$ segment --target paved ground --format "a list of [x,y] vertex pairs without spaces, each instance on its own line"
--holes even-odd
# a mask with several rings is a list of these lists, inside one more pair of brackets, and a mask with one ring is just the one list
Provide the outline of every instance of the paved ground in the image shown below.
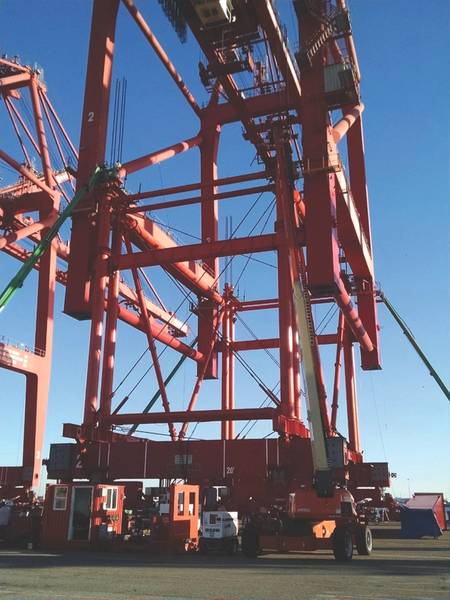
[[204,557],[200,556],[160,557],[137,555],[85,553],[50,554],[35,552],[0,550],[0,600],[125,600],[321,600],[430,600],[450,598],[447,575],[449,568],[449,533],[437,540],[404,540],[398,537],[398,532],[389,529],[379,532],[384,537],[375,540],[376,548],[371,557],[357,557],[349,564],[339,564],[327,553],[279,555],[267,555],[251,561],[242,557]]

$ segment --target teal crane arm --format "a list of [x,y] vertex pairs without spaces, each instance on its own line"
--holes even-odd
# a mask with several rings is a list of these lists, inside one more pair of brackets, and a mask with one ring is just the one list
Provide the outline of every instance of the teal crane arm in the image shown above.
[[450,402],[450,391],[431,364],[429,360],[420,347],[414,337],[411,331],[387,298],[382,292],[379,292],[379,296],[382,301],[390,313],[398,324],[412,346],[428,369],[430,373],[446,397]]
[[51,243],[66,220],[72,216],[74,210],[81,200],[95,187],[102,181],[113,178],[116,172],[115,169],[109,169],[99,166],[94,171],[87,185],[83,186],[77,191],[72,200],[61,213],[55,222],[45,234],[16,274],[9,282],[3,291],[0,296],[0,312],[5,308],[17,290],[23,286],[25,280],[34,267]]

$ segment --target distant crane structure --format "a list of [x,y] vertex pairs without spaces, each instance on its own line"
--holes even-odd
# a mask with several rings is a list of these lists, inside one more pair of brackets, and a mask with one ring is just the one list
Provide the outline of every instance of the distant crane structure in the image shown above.
[[[380,346],[363,139],[360,76],[346,1],[296,0],[294,4],[301,46],[294,55],[272,0],[160,1],[182,40],[190,30],[206,58],[199,66],[199,77],[211,96],[206,108],[200,107],[133,0],[94,0],[79,148],[77,153],[48,98],[38,71],[7,58],[0,59],[0,92],[25,157],[19,162],[0,149],[0,159],[20,175],[19,183],[0,189],[0,248],[25,263],[31,257],[23,242],[39,243],[58,218],[62,196],[70,203],[70,185],[79,194],[73,211],[70,243],[56,234],[34,268],[38,269],[35,351],[0,341],[0,366],[23,374],[27,377],[23,467],[0,467],[0,486],[38,487],[51,362],[54,283],[66,286],[64,313],[91,323],[83,423],[64,425],[64,435],[77,444],[53,445],[47,467],[50,476],[58,478],[85,477],[101,481],[136,477],[183,478],[198,482],[206,480],[234,488],[236,506],[245,506],[250,497],[263,503],[295,482],[305,484],[314,478],[314,446],[311,442],[312,410],[302,415],[302,349],[296,314],[299,289],[303,290],[302,308],[317,392],[316,417],[324,433],[326,458],[336,481],[345,483],[357,497],[359,488],[372,488],[375,495],[390,483],[387,463],[364,462],[360,438],[355,378],[354,344],[360,347],[362,370],[380,370]],[[121,3],[155,52],[199,121],[199,132],[187,139],[139,157],[128,159],[86,189],[97,168],[105,170],[116,22]],[[112,403],[118,319],[145,334],[159,387],[152,402],[142,413],[123,412],[127,397],[113,410]],[[220,202],[266,192],[275,195],[276,214],[273,232],[219,239]],[[223,282],[224,259],[272,251],[276,258],[278,297],[239,299],[230,281]],[[235,392],[235,365],[245,351],[279,350],[280,394],[258,383],[273,406],[246,406]],[[125,176],[195,148],[200,154],[200,180],[168,188],[129,192],[123,186]],[[185,341],[189,328],[173,311],[144,295],[145,268],[160,266],[197,300],[193,309],[197,323],[194,342]],[[259,169],[222,178],[217,167],[221,130],[231,123],[242,123],[245,139],[255,147]],[[168,383],[176,371],[165,377],[156,344],[163,344],[198,366],[187,410],[171,411]],[[147,211],[176,210],[188,205],[199,205],[201,242],[189,245],[176,243]],[[277,311],[279,335],[273,338],[236,339],[236,318],[246,311]],[[249,420],[271,420],[277,439],[238,439],[234,423]],[[319,336],[314,325],[311,304],[337,306],[337,331]],[[335,346],[334,384],[329,403],[325,389],[320,349],[325,344]],[[204,380],[220,380],[220,405],[196,409],[200,389]],[[200,422],[221,422],[220,440],[189,440],[189,425]],[[170,441],[158,442],[131,435],[140,424],[167,423]],[[344,374],[348,430],[348,441],[336,429],[342,361]],[[27,124],[17,106],[27,89],[30,93],[34,131]],[[135,287],[126,286],[119,273],[130,271]],[[33,168],[28,146],[40,157],[41,166]],[[49,154],[50,137],[60,163],[57,168]],[[163,411],[150,410],[157,401],[162,403]],[[129,425],[131,434],[116,431]],[[345,151],[338,143],[346,137]],[[58,447],[64,460],[57,462]],[[72,155],[70,166],[64,148]]]

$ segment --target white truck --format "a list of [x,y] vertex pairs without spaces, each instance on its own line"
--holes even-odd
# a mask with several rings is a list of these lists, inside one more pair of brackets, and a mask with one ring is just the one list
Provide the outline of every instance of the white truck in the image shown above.
[[207,554],[212,551],[219,551],[232,555],[236,553],[238,549],[238,512],[230,512],[223,510],[215,511],[203,511],[201,525],[201,536],[199,539],[199,551],[203,554]]

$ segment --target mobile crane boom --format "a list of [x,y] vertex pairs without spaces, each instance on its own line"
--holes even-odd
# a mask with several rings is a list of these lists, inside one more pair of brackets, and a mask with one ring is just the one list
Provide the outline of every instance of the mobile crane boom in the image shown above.
[[412,333],[404,321],[384,294],[383,292],[379,292],[378,296],[385,305],[390,313],[398,324],[408,340],[422,361],[428,369],[430,374],[441,389],[450,402],[450,391],[431,364],[429,360],[416,341]]

